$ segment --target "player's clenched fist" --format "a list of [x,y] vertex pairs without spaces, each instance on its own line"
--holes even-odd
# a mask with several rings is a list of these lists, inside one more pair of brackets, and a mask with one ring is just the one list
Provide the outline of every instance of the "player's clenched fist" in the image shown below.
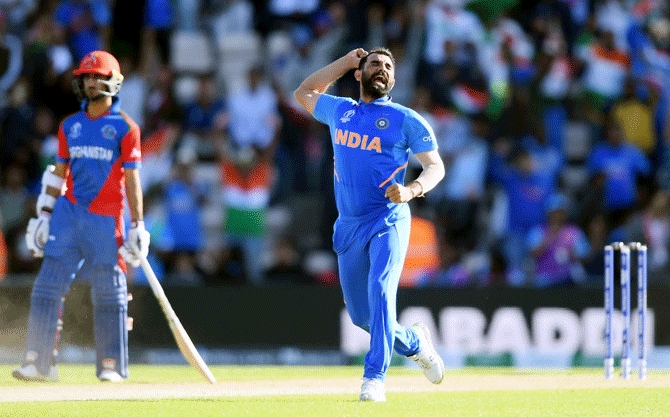
[[402,203],[407,202],[413,198],[414,196],[410,188],[399,184],[393,184],[387,188],[385,192],[385,197],[390,199],[393,203]]
[[357,49],[350,51],[346,56],[348,60],[349,60],[351,64],[351,68],[358,68],[358,67],[360,60],[368,54],[363,48],[357,48]]

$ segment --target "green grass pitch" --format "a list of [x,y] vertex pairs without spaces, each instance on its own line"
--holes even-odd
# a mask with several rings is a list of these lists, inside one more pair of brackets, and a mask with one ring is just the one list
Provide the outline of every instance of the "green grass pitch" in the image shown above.
[[[360,403],[357,399],[362,367],[284,367],[216,366],[210,367],[218,382],[210,386],[192,367],[134,365],[130,367],[131,379],[124,384],[102,384],[95,378],[93,365],[61,365],[59,383],[28,383],[14,380],[11,376],[12,365],[0,365],[0,416],[166,416],[289,416],[293,417],[312,416],[401,416],[405,417],[444,416],[670,416],[670,373],[649,372],[648,381],[623,381],[618,377],[611,381],[604,381],[602,369],[556,370],[519,370],[511,368],[468,368],[448,371],[442,384],[434,386],[426,381],[417,369],[398,367],[389,368],[387,403]],[[99,397],[94,400],[44,401],[45,395],[65,395],[75,399],[80,394],[84,396],[93,393]],[[19,401],[10,400],[20,394],[30,396]],[[185,391],[190,391],[188,398],[180,398]],[[299,395],[300,387],[309,393]]]

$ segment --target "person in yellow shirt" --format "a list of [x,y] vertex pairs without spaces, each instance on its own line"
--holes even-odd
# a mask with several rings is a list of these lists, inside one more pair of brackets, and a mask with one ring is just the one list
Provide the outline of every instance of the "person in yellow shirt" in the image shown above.
[[653,106],[639,97],[636,93],[636,85],[633,79],[629,78],[626,82],[624,96],[621,101],[614,105],[612,111],[615,118],[621,126],[625,137],[627,141],[635,145],[644,153],[649,157],[654,152],[657,141],[654,127],[653,112]]

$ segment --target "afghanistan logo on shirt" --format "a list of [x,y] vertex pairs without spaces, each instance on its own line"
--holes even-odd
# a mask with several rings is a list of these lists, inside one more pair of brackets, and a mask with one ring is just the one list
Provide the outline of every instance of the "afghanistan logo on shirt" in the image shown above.
[[103,137],[109,140],[113,140],[115,138],[117,131],[112,125],[108,124],[104,126],[103,126],[101,130],[101,133]]
[[378,129],[383,130],[389,127],[389,120],[383,117],[381,118],[380,118],[375,121],[375,125]]
[[69,133],[69,138],[74,139],[80,136],[81,134],[82,126],[80,122],[75,122],[71,127]]

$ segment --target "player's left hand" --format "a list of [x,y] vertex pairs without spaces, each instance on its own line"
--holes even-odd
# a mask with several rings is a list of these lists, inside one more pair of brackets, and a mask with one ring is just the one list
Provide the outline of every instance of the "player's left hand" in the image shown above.
[[129,229],[128,234],[124,243],[119,249],[119,252],[126,262],[134,267],[138,267],[142,258],[144,258],[148,255],[150,239],[150,233],[144,229],[144,221],[137,221],[134,226]]
[[34,257],[43,257],[44,249],[49,236],[51,213],[44,211],[42,211],[37,218],[31,218],[28,223],[26,235],[25,236],[28,249],[30,250]]
[[391,185],[386,189],[385,193],[385,197],[390,199],[393,203],[402,203],[410,201],[414,196],[410,188],[397,183]]

